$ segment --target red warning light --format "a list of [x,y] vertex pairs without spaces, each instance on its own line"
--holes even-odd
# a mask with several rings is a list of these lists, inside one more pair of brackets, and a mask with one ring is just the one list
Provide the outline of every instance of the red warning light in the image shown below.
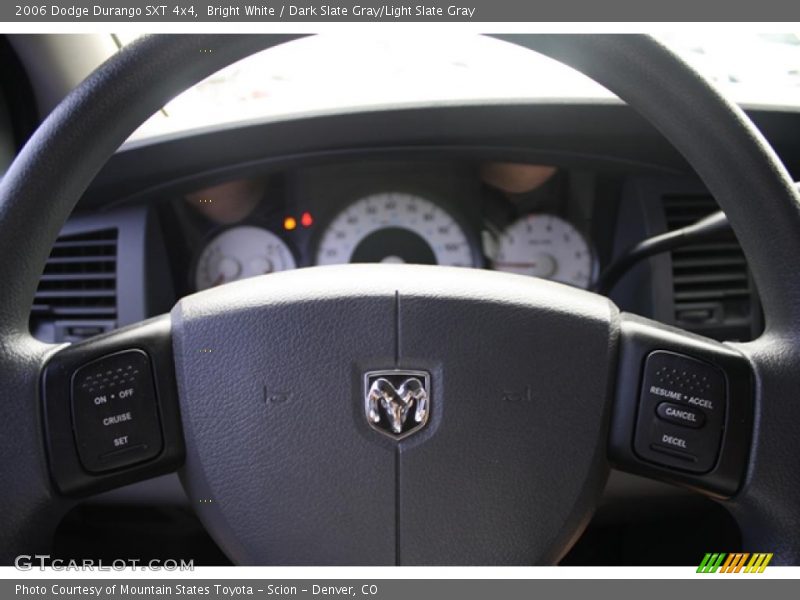
[[305,212],[301,214],[301,219],[300,221],[302,226],[306,228],[310,227],[313,223],[314,221],[312,216],[310,212]]
[[297,222],[295,218],[290,216],[289,216],[284,219],[284,224],[283,222],[284,228],[285,230],[289,231],[293,230],[297,228]]

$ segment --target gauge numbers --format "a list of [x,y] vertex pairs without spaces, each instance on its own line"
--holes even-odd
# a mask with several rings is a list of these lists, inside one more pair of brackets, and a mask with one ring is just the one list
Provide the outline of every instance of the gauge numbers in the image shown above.
[[377,193],[356,201],[335,217],[323,234],[318,247],[316,263],[320,265],[347,263],[394,263],[429,264],[468,267],[475,266],[474,256],[470,244],[464,231],[447,212],[432,202],[419,196],[405,193]]
[[296,268],[295,260],[289,248],[280,238],[270,231],[255,226],[240,226],[226,230],[212,239],[199,255],[195,272],[195,284],[198,291],[233,281],[274,272]]
[[557,216],[546,214],[532,214],[521,218],[513,223],[500,235],[493,268],[503,271],[544,278],[587,289],[592,282],[594,271],[594,256],[585,238],[572,224]]

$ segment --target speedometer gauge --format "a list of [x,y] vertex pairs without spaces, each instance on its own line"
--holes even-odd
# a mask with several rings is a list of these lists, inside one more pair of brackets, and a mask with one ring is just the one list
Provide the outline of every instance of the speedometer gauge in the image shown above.
[[362,198],[350,205],[335,218],[322,235],[318,248],[316,261],[318,265],[345,263],[395,263],[430,264],[467,267],[475,266],[474,256],[465,232],[445,210],[428,200],[419,196],[403,193],[379,193]]
[[296,268],[295,260],[289,248],[280,238],[270,231],[255,226],[240,226],[228,229],[215,237],[203,250],[198,258],[195,273],[196,290],[201,290],[232,281],[269,273]]
[[546,214],[530,214],[512,223],[500,236],[494,263],[494,269],[544,278],[587,289],[592,281],[595,266],[593,254],[585,238],[573,225],[557,216]]

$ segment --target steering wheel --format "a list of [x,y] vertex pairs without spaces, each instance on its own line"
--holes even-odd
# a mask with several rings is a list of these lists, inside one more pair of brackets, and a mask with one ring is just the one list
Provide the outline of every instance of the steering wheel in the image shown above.
[[177,93],[236,60],[294,37],[181,35],[144,38],[110,59],[74,90],[41,125],[4,176],[0,189],[0,393],[4,410],[0,428],[0,554],[7,565],[19,554],[47,551],[60,516],[79,497],[178,469],[201,521],[233,561],[246,564],[524,564],[556,562],[580,535],[604,486],[609,465],[684,485],[723,501],[742,528],[745,550],[774,552],[774,563],[800,563],[800,401],[800,275],[793,265],[800,252],[800,203],[790,178],[778,158],[744,113],[658,42],[640,35],[527,35],[502,38],[560,60],[602,83],[651,121],[685,157],[726,212],[748,259],[763,302],[766,331],[752,343],[721,343],[619,311],[607,298],[550,282],[493,272],[403,265],[356,265],[302,269],[222,286],[181,299],[169,314],[69,346],[37,342],[28,331],[28,314],[41,271],[58,232],[98,170],[133,130]]

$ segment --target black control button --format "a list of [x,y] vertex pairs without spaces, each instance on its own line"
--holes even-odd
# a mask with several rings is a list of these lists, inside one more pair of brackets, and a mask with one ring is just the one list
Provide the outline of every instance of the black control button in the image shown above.
[[162,451],[163,443],[156,394],[149,357],[142,350],[127,350],[98,359],[79,368],[72,376],[72,409],[74,433],[80,459],[85,469],[90,472],[103,472],[139,463],[156,457]]
[[693,428],[701,428],[705,422],[705,415],[700,411],[688,406],[680,405],[668,402],[663,402],[657,405],[657,414],[661,419],[675,424]]
[[677,427],[663,423],[658,423],[651,431],[652,436],[650,448],[658,452],[665,453],[692,462],[697,462],[705,450],[703,437],[695,431],[681,427]]
[[653,451],[665,454],[677,459],[691,463],[697,462],[697,457],[682,450],[668,445],[656,444],[652,444],[651,448]]
[[725,421],[727,397],[727,384],[723,372],[714,366],[688,356],[666,351],[656,351],[647,356],[645,363],[639,401],[639,408],[634,437],[634,451],[643,459],[663,466],[672,467],[698,473],[709,472],[717,462]]

